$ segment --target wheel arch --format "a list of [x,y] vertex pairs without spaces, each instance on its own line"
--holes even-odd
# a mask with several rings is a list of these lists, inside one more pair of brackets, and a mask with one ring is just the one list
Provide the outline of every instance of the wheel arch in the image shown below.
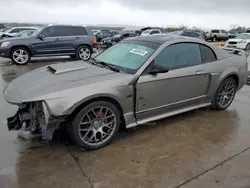
[[10,49],[10,57],[11,57],[13,50],[17,48],[23,48],[27,49],[31,56],[33,55],[31,50],[30,49],[27,45],[13,45]]
[[78,51],[79,47],[84,46],[90,47],[88,48],[92,51],[90,52],[93,53],[93,51],[92,47],[88,44],[79,44],[77,45],[75,51],[76,49],[76,54],[77,53],[77,49]]
[[87,106],[87,105],[97,101],[104,101],[109,102],[115,105],[119,111],[121,115],[121,123],[124,124],[125,124],[125,120],[122,106],[121,105],[118,101],[118,100],[112,97],[108,96],[96,96],[91,98],[90,98],[84,101],[83,101],[76,106],[75,106],[73,110],[67,118],[67,119],[71,119],[75,117],[80,111],[83,107]]

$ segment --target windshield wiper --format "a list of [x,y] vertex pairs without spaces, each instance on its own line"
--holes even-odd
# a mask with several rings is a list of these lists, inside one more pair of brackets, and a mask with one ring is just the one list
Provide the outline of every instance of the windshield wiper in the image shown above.
[[106,63],[102,61],[97,60],[93,58],[92,58],[90,62],[92,64],[98,64],[104,66],[102,67],[107,67],[111,70],[116,72],[120,72],[120,70],[114,66],[110,64]]

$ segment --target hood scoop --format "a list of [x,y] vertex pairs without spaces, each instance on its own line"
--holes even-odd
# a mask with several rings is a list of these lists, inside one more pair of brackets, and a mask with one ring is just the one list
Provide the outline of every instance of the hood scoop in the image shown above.
[[71,63],[67,64],[68,63],[64,63],[62,64],[55,64],[47,66],[48,71],[55,75],[64,73],[76,71],[86,69],[88,68],[83,64],[79,63],[75,64],[72,65]]

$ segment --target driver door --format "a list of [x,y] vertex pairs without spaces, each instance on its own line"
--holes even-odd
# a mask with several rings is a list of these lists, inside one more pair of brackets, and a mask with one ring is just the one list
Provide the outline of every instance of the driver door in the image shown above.
[[[178,43],[167,47],[160,52],[149,67],[144,72],[140,77],[137,83],[137,98],[136,115],[138,121],[163,115],[167,113],[193,106],[201,103],[206,95],[208,91],[210,83],[210,75],[207,73],[203,73],[203,66],[200,52],[199,45],[194,43]],[[156,67],[158,66],[169,68],[169,72],[156,74],[148,74],[148,72],[152,67]]]
[[62,31],[59,27],[48,27],[39,35],[43,37],[37,37],[32,46],[36,53],[36,55],[48,55],[62,53],[62,40],[61,40],[63,36],[61,35]]

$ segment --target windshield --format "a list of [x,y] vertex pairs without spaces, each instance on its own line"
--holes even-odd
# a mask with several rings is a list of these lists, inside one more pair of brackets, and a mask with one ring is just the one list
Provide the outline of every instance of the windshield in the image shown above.
[[130,73],[135,73],[147,60],[154,52],[158,46],[158,44],[148,42],[136,41],[124,41],[121,43],[119,43],[98,55],[98,56],[94,58],[95,60],[104,62],[117,67],[125,72]]
[[30,36],[34,37],[38,35],[40,32],[41,30],[42,32],[43,28],[38,28],[40,29],[35,30]]
[[141,33],[143,34],[149,34],[151,30],[147,30],[143,32]]
[[241,34],[237,36],[236,39],[250,39],[250,34]]
[[19,37],[27,37],[31,36],[34,31],[27,31],[23,32],[16,36]]
[[7,32],[11,29],[10,28],[6,28],[1,31],[2,32]]

